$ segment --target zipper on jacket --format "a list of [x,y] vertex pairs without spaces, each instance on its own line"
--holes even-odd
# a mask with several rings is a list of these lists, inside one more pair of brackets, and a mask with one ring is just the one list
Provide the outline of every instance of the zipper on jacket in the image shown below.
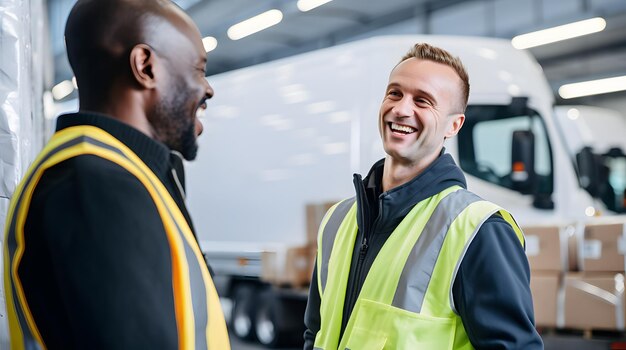
[[378,202],[379,210],[376,218],[373,222],[369,220],[366,227],[364,227],[363,237],[359,251],[359,255],[356,267],[355,268],[354,284],[348,299],[352,308],[350,315],[354,311],[354,307],[358,298],[358,295],[362,287],[365,280],[366,276],[362,277],[362,271],[369,247],[368,237],[370,237],[370,242],[373,238],[374,234],[379,222],[381,221],[383,212],[382,198],[378,198]]
[[[186,194],[176,170],[175,164],[173,164],[171,158],[170,159],[170,173],[172,177],[172,179],[176,187],[178,196],[182,199],[182,202],[185,202],[186,198]],[[183,158],[182,154],[176,151],[171,150],[169,155],[176,157],[178,161],[182,164]]]
[[[369,248],[369,242],[368,238],[371,234],[372,223],[370,215],[369,205],[363,182],[359,174],[355,174],[355,179],[354,183],[357,191],[357,196],[359,200],[359,211],[361,212],[362,224],[363,227],[360,227],[362,237],[358,251],[358,256],[355,268],[351,277],[352,282],[351,289],[347,291],[344,305],[343,326],[347,325],[347,322],[355,306],[362,284],[363,265]],[[342,337],[344,330],[342,326],[341,335]]]
[[[359,254],[354,276],[352,289],[350,291],[347,300],[350,307],[349,314],[345,312],[345,305],[344,308],[344,318],[346,323],[349,319],[354,309],[361,287],[361,278],[362,268],[369,246],[367,242],[367,237],[365,237],[365,231],[363,238],[361,242],[361,246],[359,250]],[[342,336],[345,329],[342,329]]]
[[186,198],[186,194],[183,188],[177,173],[175,169],[173,168],[172,167],[171,172],[172,176],[177,187],[179,196],[183,199],[183,202]]

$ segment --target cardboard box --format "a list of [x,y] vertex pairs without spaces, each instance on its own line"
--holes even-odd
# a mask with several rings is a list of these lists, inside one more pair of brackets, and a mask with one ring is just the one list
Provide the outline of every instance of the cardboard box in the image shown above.
[[623,331],[626,314],[624,307],[624,275],[620,273],[570,273],[566,274],[564,281],[565,288],[564,293],[564,327],[569,328],[588,330],[612,330]]
[[306,207],[306,214],[307,236],[307,244],[316,246],[317,242],[318,232],[320,224],[326,213],[332,206],[339,201],[328,201],[323,203],[307,204]]
[[581,271],[603,271],[620,272],[625,271],[625,264],[626,244],[623,237],[626,236],[624,223],[596,223],[585,225],[582,243],[579,247],[579,263]]
[[570,260],[569,247],[570,239],[574,239],[574,233],[575,231],[573,226],[554,226],[527,226],[522,228],[526,239],[526,252],[529,262],[531,270],[536,271],[568,271],[571,267]]
[[284,250],[274,251],[267,251],[262,253],[262,269],[261,278],[262,280],[275,285],[287,285],[295,287],[301,287],[309,284],[311,279],[315,257],[310,245],[295,247],[289,247]]
[[562,273],[558,272],[532,272],[531,275],[530,286],[533,300],[535,321],[536,326],[543,327],[557,327],[557,297],[560,286],[561,288]]

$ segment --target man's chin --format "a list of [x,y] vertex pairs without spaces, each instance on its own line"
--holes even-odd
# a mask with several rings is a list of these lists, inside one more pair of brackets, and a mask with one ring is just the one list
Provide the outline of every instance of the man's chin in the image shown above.
[[197,137],[195,133],[195,128],[191,127],[187,132],[182,138],[181,150],[180,152],[184,159],[188,161],[192,161],[196,158],[198,150],[198,146]]
[[187,149],[182,152],[181,153],[184,159],[188,161],[192,161],[196,159],[197,155],[198,149],[197,145],[191,149]]

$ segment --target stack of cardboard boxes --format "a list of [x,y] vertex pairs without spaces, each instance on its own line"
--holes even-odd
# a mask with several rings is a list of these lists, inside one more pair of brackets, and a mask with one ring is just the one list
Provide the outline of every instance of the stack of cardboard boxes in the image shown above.
[[623,223],[607,221],[583,225],[535,226],[523,228],[526,238],[526,250],[531,269],[531,286],[535,310],[535,320],[538,327],[577,329],[584,330],[602,330],[623,331],[625,326],[624,293],[624,279],[626,244],[626,229]]
[[624,223],[606,222],[585,225],[584,229],[579,230],[580,236],[578,247],[578,272],[570,272],[565,275],[563,304],[564,314],[564,324],[566,328],[615,330],[624,331],[624,319],[625,314],[624,305],[624,282],[625,258],[624,239],[626,235]]
[[535,322],[538,327],[557,327],[557,300],[564,276],[564,272],[570,270],[571,264],[571,242],[575,239],[574,226],[560,225],[558,226],[535,226],[523,228],[526,240],[526,250],[531,270],[531,288],[535,312]]
[[279,286],[300,288],[308,285],[311,279],[317,251],[317,238],[319,226],[326,212],[335,202],[325,202],[321,203],[311,204],[306,205],[306,245],[289,247],[281,249],[262,252],[262,270],[261,277],[263,281]]

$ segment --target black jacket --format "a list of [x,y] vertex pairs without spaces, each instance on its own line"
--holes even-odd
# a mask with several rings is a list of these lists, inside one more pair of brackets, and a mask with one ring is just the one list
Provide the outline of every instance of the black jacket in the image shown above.
[[[534,327],[533,305],[529,285],[530,271],[525,253],[510,225],[498,215],[494,215],[483,224],[467,251],[453,285],[453,299],[472,345],[477,349],[543,349],[543,342]],[[417,203],[455,184],[466,189],[465,177],[449,154],[442,154],[426,169],[411,181],[382,194],[381,189],[384,160],[377,162],[363,181],[358,173],[354,175],[357,205],[357,222],[359,229],[354,250],[343,313],[341,335],[343,333],[366,276],[377,254],[394,229]],[[315,336],[320,327],[320,300],[316,272],[314,270],[305,317],[305,350],[313,349]]]
[[[25,227],[26,247],[19,271],[29,306],[48,349],[173,349],[178,347],[178,339],[174,303],[170,246],[162,222],[152,198],[138,179],[123,168],[109,160],[92,155],[81,155],[64,161],[45,171],[34,192]],[[57,130],[79,125],[92,125],[104,130],[134,151],[163,183],[191,225],[184,201],[181,159],[165,146],[124,123],[103,115],[79,113],[61,116],[57,122]]]

